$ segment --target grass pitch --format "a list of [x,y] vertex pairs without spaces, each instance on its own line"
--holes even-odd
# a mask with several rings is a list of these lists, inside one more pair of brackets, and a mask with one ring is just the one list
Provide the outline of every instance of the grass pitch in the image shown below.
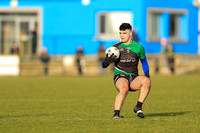
[[134,112],[133,114],[133,108],[137,102],[138,92],[133,92],[129,93],[126,99],[121,114],[126,118],[112,120],[114,99],[117,92],[113,84],[112,76],[102,76],[96,77],[92,76],[70,77],[0,77],[0,132],[5,133],[15,133],[46,132],[50,133],[59,132],[67,133],[65,132],[109,132],[113,133],[120,132],[132,133],[130,132],[151,133],[176,133],[196,133],[200,132],[200,77],[197,73],[196,75],[190,74],[191,75],[177,76],[157,76],[151,77],[152,83],[152,89],[143,106],[143,111],[145,115],[144,119],[138,118]]

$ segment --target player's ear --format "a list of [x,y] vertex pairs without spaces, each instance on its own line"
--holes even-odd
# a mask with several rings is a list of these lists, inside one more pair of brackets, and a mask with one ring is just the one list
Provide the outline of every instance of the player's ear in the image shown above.
[[130,29],[130,37],[132,37],[132,31]]

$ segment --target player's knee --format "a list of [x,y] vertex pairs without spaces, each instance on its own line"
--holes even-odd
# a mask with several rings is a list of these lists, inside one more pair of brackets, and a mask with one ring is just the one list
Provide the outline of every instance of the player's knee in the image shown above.
[[119,93],[121,93],[123,95],[127,95],[128,93],[128,88],[127,87],[123,87],[125,88],[121,89]]
[[147,77],[146,82],[148,85],[151,85],[151,81],[149,77],[148,79]]
[[150,88],[151,84],[151,82],[150,78],[144,77],[143,82],[143,84],[147,86],[147,88]]

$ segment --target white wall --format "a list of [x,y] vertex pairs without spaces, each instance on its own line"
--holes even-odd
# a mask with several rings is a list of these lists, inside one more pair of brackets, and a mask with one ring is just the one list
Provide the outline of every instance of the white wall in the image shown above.
[[7,55],[3,56],[0,56],[0,76],[18,76],[19,74],[19,65],[20,61],[19,60],[19,56],[15,55]]

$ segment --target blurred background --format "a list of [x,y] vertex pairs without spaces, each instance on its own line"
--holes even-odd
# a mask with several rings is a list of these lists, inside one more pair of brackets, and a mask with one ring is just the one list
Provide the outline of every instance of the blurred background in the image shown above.
[[[119,25],[124,22],[130,23],[133,28],[133,40],[138,42],[144,46],[150,68],[151,75],[181,75],[193,71],[200,70],[200,21],[199,13],[200,0],[168,0],[166,1],[160,0],[82,0],[0,0],[0,76],[39,75],[47,75],[51,76],[62,75],[105,75],[113,73],[113,65],[106,70],[101,69],[101,62],[105,56],[104,53],[105,49],[119,42]],[[140,74],[144,74],[139,64]]]

